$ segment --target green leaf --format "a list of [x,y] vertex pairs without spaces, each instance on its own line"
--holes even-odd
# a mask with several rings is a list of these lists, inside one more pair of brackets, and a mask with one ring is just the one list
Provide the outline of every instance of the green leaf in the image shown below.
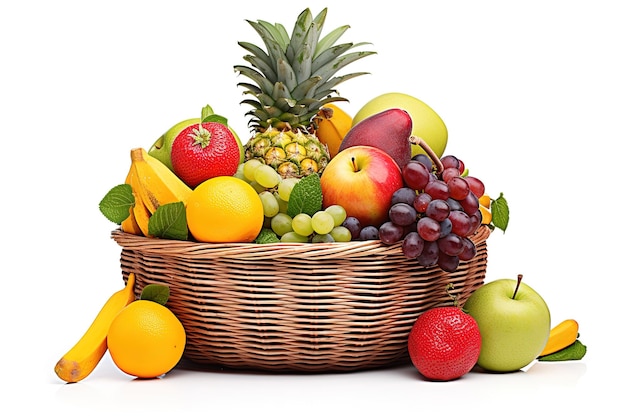
[[185,205],[181,202],[174,202],[159,206],[153,215],[149,219],[148,227],[150,235],[159,238],[179,240],[187,240],[189,232],[187,227]]
[[551,354],[539,357],[538,360],[541,361],[559,361],[578,360],[582,359],[585,355],[588,348],[584,345],[577,339],[574,343],[565,348]]
[[290,195],[287,210],[287,214],[293,218],[296,215],[300,213],[305,213],[311,216],[322,209],[322,192],[320,178],[318,174],[310,174],[296,183]]
[[276,234],[272,229],[268,228],[263,228],[258,235],[255,240],[255,243],[260,244],[275,243],[280,242],[280,240]]
[[105,217],[113,223],[120,224],[130,215],[130,208],[135,204],[135,199],[132,191],[132,187],[128,184],[121,184],[112,188],[99,203],[99,209]]
[[140,300],[146,300],[156,302],[160,304],[165,305],[169,299],[170,293],[169,287],[164,285],[158,284],[147,284],[143,289],[140,296]]
[[504,197],[502,193],[500,195],[496,200],[492,200],[491,206],[492,218],[492,222],[495,227],[500,229],[505,232],[509,222],[509,209],[507,201]]

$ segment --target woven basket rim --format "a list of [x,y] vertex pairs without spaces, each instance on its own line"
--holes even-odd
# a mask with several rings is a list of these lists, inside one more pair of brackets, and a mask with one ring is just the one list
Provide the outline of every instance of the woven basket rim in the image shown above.
[[[387,245],[378,240],[373,240],[342,242],[301,243],[295,242],[283,242],[259,244],[255,243],[209,243],[190,241],[164,239],[134,235],[123,231],[119,228],[112,231],[111,236],[122,248],[140,250],[145,253],[166,253],[173,256],[180,256],[191,255],[198,258],[224,256],[235,256],[241,258],[257,258],[263,256],[272,259],[287,256],[293,256],[305,253],[312,256],[322,256],[328,258],[339,257],[343,258],[356,257],[360,258],[370,255],[396,255],[402,253],[402,241]],[[486,241],[492,231],[485,225],[481,225],[478,229],[470,238],[475,243]]]

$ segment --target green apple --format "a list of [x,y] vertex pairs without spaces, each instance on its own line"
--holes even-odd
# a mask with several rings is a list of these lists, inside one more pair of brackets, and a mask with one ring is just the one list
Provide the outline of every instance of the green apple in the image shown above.
[[149,148],[148,153],[160,161],[173,171],[171,160],[171,152],[172,144],[175,139],[180,133],[183,130],[187,127],[193,124],[199,124],[201,119],[199,118],[192,118],[190,119],[184,120],[176,124],[170,128],[154,142],[154,144]]
[[517,371],[528,365],[540,354],[547,342],[551,327],[550,311],[544,299],[534,290],[529,286],[521,282],[521,274],[517,280],[511,279],[499,279],[488,283],[480,287],[468,298],[463,309],[475,319],[478,324],[481,335],[482,345],[477,364],[486,371],[497,372],[510,372]]
[[[448,139],[448,133],[446,125],[441,118],[432,108],[422,101],[414,97],[407,94],[396,92],[390,92],[375,97],[366,103],[353,117],[352,126],[365,119],[370,116],[392,108],[398,108],[403,109],[409,113],[412,119],[413,128],[412,133],[413,136],[420,137],[431,147],[438,157],[442,156],[446,148]],[[416,145],[411,145],[412,156],[421,153],[425,153],[423,149]]]
[[[199,124],[201,120],[205,122],[210,120],[215,121],[222,121],[226,119],[214,114],[212,108],[207,104],[202,110],[202,118],[191,118],[179,122],[170,128],[154,142],[154,144],[149,148],[148,153],[152,156],[159,160],[171,170],[173,170],[171,160],[171,154],[172,144],[181,131],[193,124]],[[244,159],[244,153],[242,143],[236,132],[229,126],[230,131],[232,132],[237,141],[240,152],[240,163],[242,163]]]

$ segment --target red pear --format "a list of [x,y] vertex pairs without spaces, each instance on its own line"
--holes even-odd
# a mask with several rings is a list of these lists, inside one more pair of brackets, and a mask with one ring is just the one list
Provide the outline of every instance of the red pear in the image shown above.
[[381,149],[390,155],[396,162],[401,169],[412,157],[411,151],[410,138],[412,130],[412,119],[407,111],[397,108],[392,108],[370,116],[358,123],[349,130],[343,139],[339,148],[339,152],[349,147],[360,145],[372,146]]

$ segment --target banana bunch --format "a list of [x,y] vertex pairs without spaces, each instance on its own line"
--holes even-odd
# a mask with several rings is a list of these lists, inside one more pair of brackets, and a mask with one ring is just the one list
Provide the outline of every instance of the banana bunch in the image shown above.
[[165,165],[142,148],[133,148],[131,152],[131,166],[125,181],[132,188],[136,203],[131,207],[129,217],[121,223],[121,229],[125,232],[140,235],[149,236],[148,223],[151,216],[161,205],[180,201],[185,204],[192,190]]

